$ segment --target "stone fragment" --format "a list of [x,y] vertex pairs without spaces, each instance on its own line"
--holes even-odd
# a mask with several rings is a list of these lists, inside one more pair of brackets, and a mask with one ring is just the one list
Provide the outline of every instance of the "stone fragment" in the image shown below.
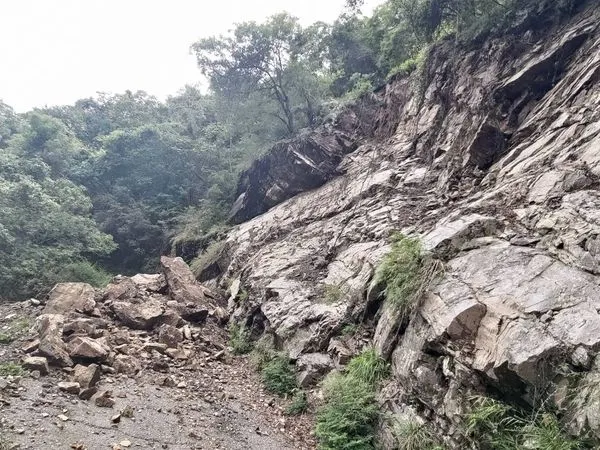
[[141,365],[138,359],[132,356],[128,355],[123,355],[121,354],[116,356],[113,363],[113,367],[118,373],[122,373],[128,375],[134,375],[141,370]]
[[49,363],[60,366],[69,367],[74,364],[70,357],[62,338],[64,320],[64,316],[57,314],[44,314],[38,317],[37,323],[37,327],[39,335],[39,343],[38,350],[40,354],[48,358]]
[[112,392],[110,391],[104,391],[95,398],[94,402],[96,406],[100,407],[111,408],[115,405],[115,401],[112,397]]
[[65,392],[72,394],[79,394],[80,388],[80,387],[79,383],[75,382],[68,382],[62,381],[64,382],[59,382],[57,386],[58,386],[59,390]]
[[94,386],[86,389],[82,389],[79,394],[79,398],[83,400],[89,400],[98,392],[98,388]]
[[23,359],[22,364],[23,368],[32,371],[38,371],[42,375],[46,375],[49,373],[48,362],[45,357],[27,357]]
[[88,337],[77,336],[68,343],[70,357],[79,360],[100,362],[104,361],[108,358],[110,350],[108,347],[99,341]]
[[162,325],[159,329],[158,339],[160,343],[167,345],[168,348],[177,348],[178,344],[182,342],[184,338],[182,331],[172,326],[168,325]]
[[73,376],[73,380],[79,383],[82,389],[88,389],[95,386],[100,380],[101,375],[101,371],[100,367],[96,364],[91,364],[88,366],[80,365],[76,365],[74,369]]

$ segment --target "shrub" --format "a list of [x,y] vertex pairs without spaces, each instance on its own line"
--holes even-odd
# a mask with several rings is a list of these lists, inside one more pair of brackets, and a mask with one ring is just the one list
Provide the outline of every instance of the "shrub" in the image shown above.
[[289,358],[287,356],[279,354],[269,361],[265,363],[261,371],[262,378],[265,388],[270,392],[282,396],[292,394],[297,387],[295,372]]
[[249,332],[243,327],[239,325],[235,324],[231,324],[229,328],[230,334],[230,338],[229,342],[232,348],[234,354],[240,355],[249,353],[253,349],[253,345],[250,339]]
[[88,261],[79,261],[68,265],[63,269],[59,276],[61,280],[69,282],[83,282],[99,288],[105,287],[110,281],[112,277],[109,273],[93,264]]
[[255,344],[253,349],[250,355],[250,362],[256,371],[261,371],[267,363],[273,359],[277,354],[274,347],[273,340],[272,336],[268,335],[263,335]]
[[302,414],[307,411],[308,405],[308,401],[307,396],[305,392],[301,390],[298,390],[294,393],[291,404],[286,408],[285,413],[287,415],[293,416]]
[[218,241],[212,243],[207,247],[205,251],[192,260],[190,264],[190,268],[196,277],[198,278],[204,270],[213,264],[218,261],[226,247],[225,241]]
[[377,355],[373,349],[368,349],[351,360],[343,374],[333,374],[326,378],[324,385],[325,405],[318,411],[316,433],[320,443],[320,448],[324,450],[342,449],[372,449],[375,435],[375,430],[379,417],[379,407],[376,401],[376,392],[380,381],[387,375],[388,369],[387,364]]
[[346,324],[341,330],[341,335],[344,336],[351,336],[357,333],[359,329],[359,326],[355,324]]
[[0,376],[20,376],[24,374],[24,372],[23,368],[19,365],[11,362],[6,362],[8,363],[0,363]]
[[375,429],[379,416],[379,408],[376,401],[374,388],[364,381],[354,377],[340,374],[330,375],[325,381],[324,392],[326,404],[319,410],[317,417],[316,434],[319,440],[319,446],[321,450],[348,449],[372,449],[375,433]]

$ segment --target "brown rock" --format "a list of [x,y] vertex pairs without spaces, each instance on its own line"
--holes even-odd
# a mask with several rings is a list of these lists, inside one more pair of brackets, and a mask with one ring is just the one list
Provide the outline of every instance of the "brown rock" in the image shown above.
[[119,320],[129,327],[134,329],[149,330],[153,328],[159,322],[160,318],[164,315],[165,309],[161,302],[156,299],[151,298],[141,303],[119,302],[112,303],[112,309]]
[[207,308],[213,305],[218,296],[208,289],[197,282],[195,277],[186,263],[179,257],[174,258],[165,256],[161,256],[161,267],[166,280],[171,298],[181,304],[188,304],[199,305]]
[[177,348],[178,344],[183,341],[184,337],[182,331],[172,326],[168,325],[162,325],[159,329],[159,335],[158,339],[160,343],[166,344],[170,348]]
[[134,375],[141,370],[141,365],[139,361],[135,358],[128,355],[123,355],[121,354],[116,356],[113,364],[113,368],[119,373],[122,373],[128,375]]
[[167,345],[162,343],[148,342],[143,345],[143,350],[146,351],[153,351],[153,350],[157,351],[162,354],[164,354],[167,349]]
[[21,350],[25,353],[31,353],[37,350],[40,342],[39,339],[35,339],[34,341],[28,342],[21,347]]
[[101,375],[101,371],[100,367],[96,364],[90,364],[89,366],[79,365],[75,366],[73,376],[73,380],[79,383],[82,389],[88,389],[95,386],[100,380]]
[[85,389],[82,389],[79,394],[79,398],[83,400],[88,400],[92,398],[98,391],[98,388],[94,386],[94,387],[89,388]]
[[22,363],[22,367],[30,371],[38,371],[42,375],[47,375],[49,371],[47,358],[43,357],[27,357],[23,359]]
[[166,354],[170,357],[174,359],[183,360],[188,360],[191,355],[191,351],[180,348],[170,348],[166,350]]
[[40,354],[47,357],[50,364],[54,364],[60,366],[72,366],[73,362],[70,357],[62,338],[64,320],[64,316],[56,314],[45,314],[38,317],[37,325],[40,342],[38,348]]
[[58,386],[59,390],[72,394],[79,394],[80,388],[80,387],[79,383],[75,382],[59,382],[57,386]]
[[43,311],[44,314],[71,314],[74,312],[81,312],[85,314],[90,314],[94,309],[96,305],[94,298],[95,294],[94,288],[90,285],[86,283],[59,283],[49,292],[49,298]]
[[75,359],[87,361],[96,361],[100,362],[105,361],[108,357],[110,349],[105,345],[98,341],[87,337],[78,336],[69,342],[69,353],[72,358]]
[[111,408],[115,405],[115,401],[112,397],[112,392],[110,391],[104,391],[96,397],[94,401],[96,406],[100,407]]

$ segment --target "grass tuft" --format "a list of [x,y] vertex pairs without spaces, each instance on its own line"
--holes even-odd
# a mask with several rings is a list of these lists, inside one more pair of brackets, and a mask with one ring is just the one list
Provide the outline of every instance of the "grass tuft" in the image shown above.
[[8,363],[0,363],[0,376],[21,376],[24,374],[24,370],[21,365],[10,362],[6,362]]
[[380,416],[380,409],[376,399],[376,392],[380,381],[387,375],[388,370],[387,363],[377,356],[373,349],[368,349],[350,361],[344,373],[331,374],[325,379],[324,388],[325,405],[318,410],[316,432],[321,450],[346,449],[374,449],[375,430]]
[[443,448],[434,435],[425,424],[421,424],[414,422],[403,422],[395,425],[393,429],[393,434],[396,439],[397,450],[442,450]]
[[285,411],[285,414],[289,416],[294,416],[303,414],[308,408],[308,401],[307,396],[305,392],[301,390],[297,390],[292,397],[292,401]]
[[383,293],[386,300],[392,304],[399,310],[400,318],[407,319],[414,309],[419,299],[442,268],[442,263],[425,255],[418,240],[406,237],[401,234],[396,234],[393,238],[391,251],[384,257],[375,274],[374,283],[383,287]]

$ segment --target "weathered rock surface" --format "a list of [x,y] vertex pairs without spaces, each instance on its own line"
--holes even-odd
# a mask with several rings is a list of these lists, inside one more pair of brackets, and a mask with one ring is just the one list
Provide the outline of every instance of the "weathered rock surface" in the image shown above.
[[91,314],[95,308],[96,304],[94,299],[95,291],[93,287],[86,283],[59,283],[50,291],[48,300],[44,308],[43,313],[48,314],[72,314],[78,312],[86,314]]
[[49,371],[48,362],[46,358],[42,357],[35,357],[31,356],[23,359],[22,364],[23,368],[32,371],[39,371],[41,375],[47,375]]
[[[222,288],[235,279],[229,305],[233,320],[248,325],[256,336],[266,331],[273,333],[290,356],[301,363],[303,356],[335,350],[331,340],[348,324],[365,320],[376,328],[373,344],[392,361],[394,377],[383,393],[386,407],[396,414],[406,410],[434,422],[448,437],[450,447],[460,445],[452,439],[469,395],[501,391],[508,398],[533,403],[535,394],[566,383],[559,367],[590,380],[600,379],[597,354],[600,344],[600,193],[600,11],[593,1],[581,1],[569,14],[561,15],[552,7],[526,12],[509,36],[491,36],[478,49],[456,47],[454,42],[444,41],[432,50],[422,79],[398,77],[339,116],[338,120],[289,142],[278,144],[242,176],[231,220],[238,224],[224,241],[230,266],[219,276]],[[407,325],[389,305],[382,305],[376,288],[367,293],[375,268],[389,248],[389,236],[397,230],[420,237],[424,247],[444,263],[445,269],[425,296]],[[595,391],[581,381],[578,404],[566,399],[561,405],[575,432],[590,430],[600,438],[600,418],[593,411]]]

